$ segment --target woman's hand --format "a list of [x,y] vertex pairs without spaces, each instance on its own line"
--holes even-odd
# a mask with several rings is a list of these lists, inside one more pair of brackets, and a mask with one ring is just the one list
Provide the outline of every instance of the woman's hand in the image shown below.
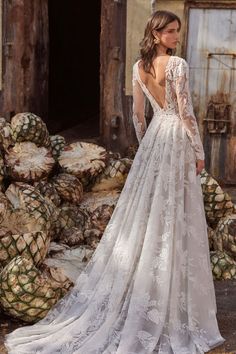
[[197,175],[200,174],[203,169],[204,169],[205,165],[205,160],[203,160],[197,159],[196,164],[196,173]]

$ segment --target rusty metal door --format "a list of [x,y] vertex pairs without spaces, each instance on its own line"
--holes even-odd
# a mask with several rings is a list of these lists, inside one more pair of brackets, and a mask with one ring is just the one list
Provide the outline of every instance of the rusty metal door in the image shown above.
[[206,169],[217,179],[223,183],[232,184],[236,184],[236,82],[235,78],[236,58],[236,9],[229,9],[191,8],[189,11],[189,22],[187,48],[187,60],[190,66],[190,82],[194,108],[197,117],[206,155]]

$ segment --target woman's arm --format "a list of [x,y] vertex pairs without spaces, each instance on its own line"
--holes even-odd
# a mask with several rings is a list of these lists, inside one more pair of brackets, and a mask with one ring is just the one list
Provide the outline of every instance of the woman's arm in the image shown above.
[[198,160],[204,160],[205,156],[202,143],[200,136],[196,119],[193,110],[192,102],[189,87],[189,70],[187,62],[182,58],[181,61],[176,68],[175,73],[175,83],[176,91],[179,113],[187,133],[191,141],[191,145],[192,145],[195,151],[197,161]]
[[136,71],[137,70],[136,65],[134,65],[133,70],[133,77],[132,81],[133,85],[133,115],[132,117],[135,130],[139,145],[146,131],[147,127],[145,116],[145,97],[141,87],[138,81]]

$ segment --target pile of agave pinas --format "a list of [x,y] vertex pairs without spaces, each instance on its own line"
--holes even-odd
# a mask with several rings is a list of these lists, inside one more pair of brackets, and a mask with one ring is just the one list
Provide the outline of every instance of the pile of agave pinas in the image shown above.
[[233,203],[228,193],[224,192],[216,180],[204,170],[201,174],[201,182],[203,194],[205,213],[208,226],[208,231],[210,255],[212,270],[214,279],[236,279],[236,207]]
[[0,308],[9,315],[30,323],[36,322],[45,316],[50,309],[73,285],[73,280],[64,274],[63,269],[48,266],[44,261],[49,252],[51,243],[63,245],[70,249],[75,249],[83,245],[92,251],[88,255],[92,255],[112,214],[132,162],[131,158],[121,158],[119,154],[113,154],[97,144],[79,141],[71,144],[66,144],[65,139],[59,135],[50,136],[46,126],[42,119],[33,113],[26,112],[15,115],[8,123],[4,118],[0,118],[0,265]]
[[[0,250],[0,308],[7,314],[28,323],[34,323],[43,318],[54,304],[73,286],[73,279],[66,275],[61,268],[50,267],[45,261],[49,254],[52,243],[65,246],[71,250],[86,246],[93,253],[99,242],[116,204],[132,163],[135,149],[122,158],[118,153],[114,153],[95,143],[79,141],[70,144],[60,135],[50,136],[46,126],[41,118],[32,113],[25,112],[15,115],[8,123],[4,118],[0,118]],[[236,279],[236,234],[235,230],[236,220],[235,207],[229,195],[223,192],[219,185],[205,170],[201,175],[206,217],[209,227],[209,242],[213,274],[216,279]]]

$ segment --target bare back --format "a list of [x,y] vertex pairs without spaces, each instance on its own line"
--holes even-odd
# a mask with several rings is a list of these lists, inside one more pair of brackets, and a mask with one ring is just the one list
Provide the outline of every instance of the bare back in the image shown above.
[[164,108],[165,104],[165,96],[166,74],[166,69],[170,56],[160,56],[162,57],[157,57],[153,62],[154,70],[155,68],[155,74],[151,68],[152,76],[150,73],[146,73],[143,68],[142,64],[141,60],[138,66],[139,66],[139,72],[140,78],[150,93],[154,98],[158,104],[161,108]]

